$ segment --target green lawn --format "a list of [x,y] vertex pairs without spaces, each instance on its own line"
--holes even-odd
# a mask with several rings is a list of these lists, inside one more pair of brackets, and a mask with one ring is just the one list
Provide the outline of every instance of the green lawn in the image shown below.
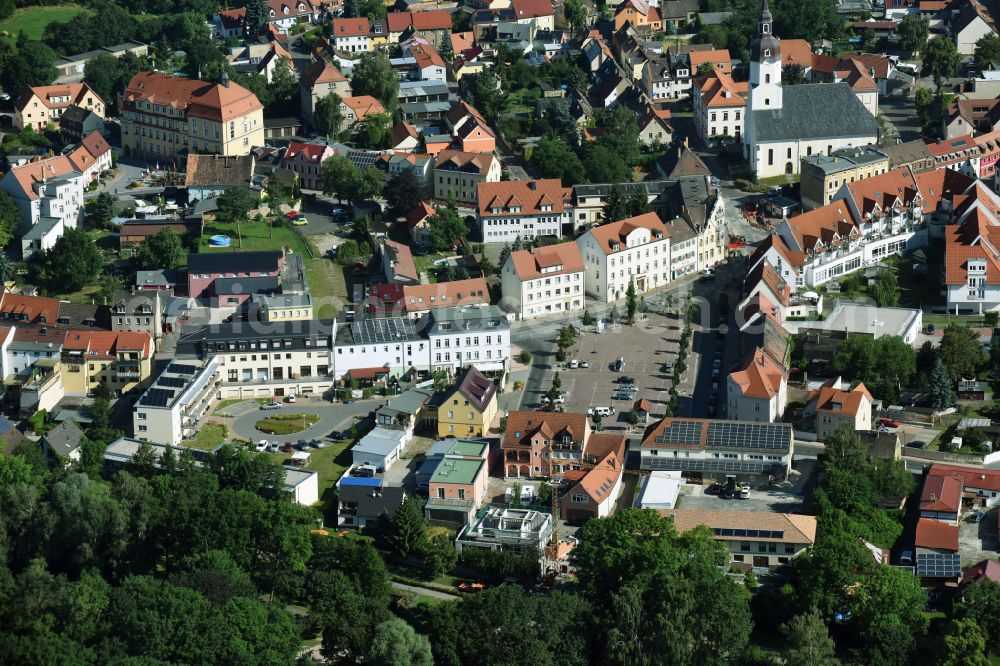
[[203,424],[193,440],[187,440],[182,443],[183,446],[209,451],[220,445],[225,440],[227,433],[226,425],[209,423]]
[[319,420],[318,414],[304,414],[282,414],[264,418],[256,422],[255,428],[262,432],[273,435],[287,435],[300,432],[316,424]]
[[79,15],[92,13],[91,11],[76,5],[59,5],[57,6],[32,6],[16,9],[11,17],[0,22],[0,30],[10,34],[6,37],[11,41],[15,41],[19,32],[25,32],[28,37],[36,40],[41,38],[45,27],[50,23],[60,21],[68,21]]
[[349,448],[353,442],[347,441],[333,444],[327,448],[319,449],[312,449],[310,462],[305,468],[319,473],[319,496],[325,500],[324,496],[327,490],[333,487],[343,474],[351,463],[352,458]]
[[[334,299],[347,300],[347,289],[343,268],[331,261],[320,256],[314,247],[309,247],[315,257],[311,259],[302,238],[290,227],[283,225],[274,226],[269,232],[267,223],[246,223],[239,226],[242,237],[242,247],[238,247],[236,224],[225,224],[214,222],[206,224],[199,246],[199,252],[208,253],[216,253],[240,251],[281,250],[288,248],[302,256],[305,266],[307,279],[314,302],[314,318],[332,318],[335,314],[334,309],[337,303]],[[208,238],[217,234],[226,234],[232,239],[233,245],[228,248],[212,247],[208,245]],[[329,303],[334,300],[333,306]]]

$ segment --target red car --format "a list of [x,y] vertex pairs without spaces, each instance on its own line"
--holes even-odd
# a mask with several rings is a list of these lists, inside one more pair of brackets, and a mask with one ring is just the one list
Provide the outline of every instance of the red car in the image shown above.
[[896,428],[900,427],[900,422],[887,418],[880,418],[878,421],[878,426],[888,428]]
[[291,443],[286,443],[282,445],[280,450],[285,453],[289,453],[293,451],[293,447]]
[[300,212],[296,210],[292,210],[287,213],[286,214],[286,218],[290,219],[294,219],[300,216]]

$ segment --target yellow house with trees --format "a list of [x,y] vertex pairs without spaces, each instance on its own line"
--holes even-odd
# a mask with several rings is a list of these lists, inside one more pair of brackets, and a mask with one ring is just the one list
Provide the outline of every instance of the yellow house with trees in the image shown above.
[[454,386],[444,392],[443,399],[433,401],[438,404],[438,437],[481,437],[486,435],[497,414],[498,406],[496,385],[475,368],[470,366],[459,378]]

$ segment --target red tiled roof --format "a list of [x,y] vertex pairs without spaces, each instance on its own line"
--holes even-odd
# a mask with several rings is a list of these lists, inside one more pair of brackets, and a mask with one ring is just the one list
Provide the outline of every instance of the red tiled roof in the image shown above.
[[497,159],[494,153],[477,153],[446,149],[437,153],[435,160],[435,169],[442,168],[446,165],[455,167],[458,171],[469,172],[474,171],[483,176],[487,175]]
[[[516,274],[521,281],[536,279],[546,276],[578,272],[582,272],[584,268],[583,260],[578,245],[572,241],[548,246],[517,251],[510,254]],[[560,266],[559,270],[542,273],[543,268],[551,268]]]
[[926,511],[956,513],[960,510],[963,485],[961,476],[953,474],[929,474],[925,480],[920,502],[920,511]]
[[963,573],[962,584],[965,585],[982,582],[988,580],[1000,584],[1000,562],[993,560],[985,560],[966,569]]
[[688,53],[692,72],[696,71],[700,65],[707,63],[712,64],[716,70],[730,73],[732,69],[731,58],[728,48],[718,50],[692,51]]
[[312,62],[304,69],[300,77],[300,82],[304,84],[309,88],[319,83],[333,83],[347,80],[337,67],[324,59],[320,59]]
[[957,465],[936,464],[931,467],[929,475],[949,475],[961,477],[964,487],[993,492],[1000,492],[1000,470],[991,470],[979,468],[962,467]]
[[419,277],[412,254],[409,247],[400,243],[390,240],[386,240],[385,245],[390,259],[395,262],[393,269],[394,275],[403,278],[418,281]]
[[811,68],[813,57],[812,49],[808,41],[801,39],[783,39],[779,40],[783,66],[792,65],[797,65],[806,68]]
[[816,398],[816,410],[840,414],[846,414],[856,417],[864,405],[862,398],[867,398],[869,410],[873,397],[862,382],[851,390],[836,389],[829,386],[823,386],[809,398]]
[[[48,108],[66,108],[80,102],[89,93],[103,103],[103,99],[86,83],[73,83],[71,84],[58,84],[54,85],[29,87],[20,94],[15,102],[15,108],[23,110],[28,102],[35,96]],[[69,98],[65,101],[61,102],[52,101],[56,99]]]
[[74,170],[74,166],[67,156],[59,155],[13,167],[10,171],[18,183],[26,197],[30,200],[36,200],[38,197],[33,188],[33,184],[47,179],[72,173]]
[[730,75],[720,70],[716,69],[695,80],[699,89],[703,104],[707,107],[744,107],[746,102],[744,95],[748,92],[748,84],[744,82],[737,83],[733,81]]
[[367,17],[359,18],[341,18],[333,19],[332,24],[332,37],[335,39],[340,37],[359,36],[364,36],[369,34],[370,28],[370,23]]
[[423,285],[408,285],[403,287],[402,296],[404,303],[404,311],[410,312],[445,307],[452,307],[478,305],[488,305],[490,301],[490,295],[485,278],[469,278],[469,279],[435,283]]
[[611,493],[621,477],[623,472],[626,438],[622,435],[610,433],[595,433],[590,436],[583,455],[597,457],[597,462],[584,473],[570,493],[583,492],[590,497],[594,503],[600,504],[612,498]]
[[[652,232],[650,242],[667,238],[671,235],[657,214],[651,212],[612,223],[606,224],[591,229],[587,232],[592,235],[597,242],[600,249],[606,254],[626,250],[626,237],[637,229],[646,229]],[[657,233],[661,234],[660,238],[655,237]]]
[[452,31],[452,16],[447,10],[427,10],[429,11],[405,12],[389,12],[386,16],[387,23],[389,31],[393,33],[402,31],[411,26],[417,31],[444,30]]
[[928,518],[920,518],[917,524],[916,531],[915,546],[920,548],[958,552],[959,526]]
[[142,358],[149,358],[152,353],[152,339],[149,333],[143,332],[118,332],[71,330],[67,332],[62,351],[82,351],[85,359],[115,359],[118,351],[139,351]]
[[56,325],[60,300],[52,298],[14,294],[9,292],[3,294],[0,304],[0,311],[5,319],[10,319],[15,322]]
[[779,364],[760,348],[756,348],[728,375],[736,384],[743,396],[769,400],[777,396],[783,381],[787,381],[787,371]]
[[[544,212],[559,215],[564,211],[566,202],[572,192],[571,188],[564,188],[560,179],[541,179],[528,181],[481,182],[477,184],[479,213],[481,217],[488,217],[492,215],[511,215],[510,208],[519,207],[521,215],[534,215]],[[542,212],[542,206],[551,206],[551,210]],[[495,208],[502,209],[497,214],[491,211]]]
[[342,99],[342,103],[352,109],[355,114],[356,120],[360,121],[369,114],[385,114],[386,110],[379,100],[369,95],[346,97]]
[[319,163],[322,159],[323,155],[330,146],[323,144],[315,144],[300,142],[292,142],[289,145],[284,156],[284,160],[290,160],[301,156],[311,162]]
[[827,205],[793,217],[787,221],[788,227],[796,243],[802,252],[815,251],[824,251],[829,245],[837,240],[847,238],[853,233],[857,233],[855,224],[846,205],[843,201],[837,200]]
[[353,379],[373,379],[380,375],[385,375],[389,373],[388,368],[354,368],[348,370],[348,376]]
[[234,82],[230,82],[228,86],[189,79],[179,78],[156,72],[139,72],[130,81],[124,94],[125,99],[131,102],[142,100],[154,104],[187,110],[187,116],[227,121],[264,108],[257,97],[250,91]]
[[550,0],[512,0],[511,5],[517,20],[555,15],[554,9]]
[[546,439],[551,440],[563,433],[567,433],[574,441],[580,442],[585,440],[589,431],[588,418],[586,414],[578,413],[548,413],[529,411],[513,411],[508,414],[507,428],[504,433],[503,442],[504,449],[516,446],[527,446],[531,437],[540,431]]

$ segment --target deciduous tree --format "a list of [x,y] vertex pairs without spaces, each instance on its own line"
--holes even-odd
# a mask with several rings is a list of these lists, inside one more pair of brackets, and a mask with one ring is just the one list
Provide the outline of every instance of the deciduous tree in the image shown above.
[[921,50],[926,45],[929,33],[929,18],[921,16],[918,14],[907,14],[897,26],[896,31],[900,41],[901,48],[912,53]]
[[836,648],[834,641],[830,638],[826,625],[818,611],[814,608],[807,612],[796,616],[783,626],[783,631],[789,644],[789,648],[784,655],[787,666],[836,666],[840,662],[835,658]]
[[951,324],[946,327],[938,347],[938,357],[943,363],[953,383],[963,378],[974,378],[976,372],[983,362],[983,356],[982,347],[976,334],[967,327],[955,324]]
[[399,80],[389,61],[388,56],[382,51],[375,53],[364,53],[354,68],[351,81],[352,92],[355,96],[362,95],[369,95],[380,101],[385,109],[391,113],[398,107]]
[[171,229],[165,228],[155,234],[147,238],[138,246],[133,257],[134,266],[138,270],[149,270],[170,269],[178,267],[184,264],[187,255],[180,237]]
[[377,626],[367,654],[367,662],[379,666],[433,666],[433,659],[430,642],[427,637],[419,634],[401,618],[393,618]]

